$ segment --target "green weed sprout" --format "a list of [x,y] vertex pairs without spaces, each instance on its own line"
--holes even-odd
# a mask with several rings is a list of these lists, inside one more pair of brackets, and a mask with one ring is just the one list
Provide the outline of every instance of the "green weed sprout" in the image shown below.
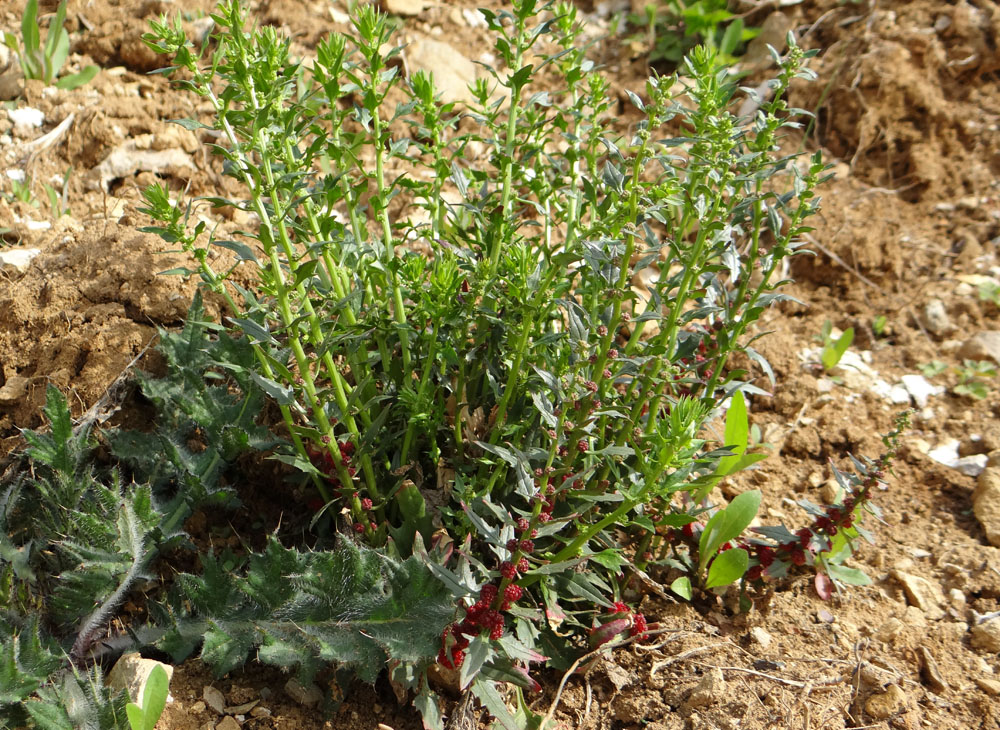
[[69,54],[70,44],[69,35],[64,26],[66,12],[67,0],[63,0],[50,23],[46,37],[44,47],[41,42],[41,32],[38,23],[38,0],[27,0],[21,24],[22,37],[20,43],[14,34],[8,32],[4,34],[4,43],[17,54],[25,79],[41,80],[49,85],[54,83],[57,88],[71,90],[88,83],[95,77],[100,69],[95,65],[88,65],[78,73],[57,78]]
[[165,669],[159,663],[151,671],[146,681],[140,704],[130,702],[126,707],[126,711],[131,730],[153,730],[165,707],[169,688],[169,681]]
[[853,342],[854,336],[854,327],[847,328],[836,340],[832,336],[832,324],[828,319],[823,325],[820,336],[823,346],[820,356],[820,363],[824,371],[828,372],[836,367]]

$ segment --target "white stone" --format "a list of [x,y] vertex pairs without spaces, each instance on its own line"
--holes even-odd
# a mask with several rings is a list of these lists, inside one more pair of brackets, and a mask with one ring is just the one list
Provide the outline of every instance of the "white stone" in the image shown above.
[[463,8],[461,12],[466,23],[471,27],[486,27],[487,25],[486,21],[481,12],[478,11],[471,8]]
[[923,375],[915,374],[906,374],[901,377],[901,384],[913,400],[914,404],[919,408],[923,408],[927,406],[929,397],[942,394],[946,389],[942,386],[936,386],[929,382]]
[[32,130],[40,128],[43,124],[45,120],[45,115],[41,110],[30,107],[22,107],[6,111],[8,116],[14,127],[15,136],[23,137],[31,134]]
[[984,454],[979,454],[962,457],[958,456],[959,440],[950,440],[929,451],[927,455],[939,463],[954,469],[966,475],[975,477],[981,474],[985,468],[989,457]]
[[32,260],[40,254],[40,249],[36,248],[12,248],[0,251],[0,271],[9,270],[13,270],[20,274],[25,273],[31,264]]
[[10,169],[6,171],[6,176],[11,180],[15,182],[22,183],[26,180],[26,172],[22,169]]

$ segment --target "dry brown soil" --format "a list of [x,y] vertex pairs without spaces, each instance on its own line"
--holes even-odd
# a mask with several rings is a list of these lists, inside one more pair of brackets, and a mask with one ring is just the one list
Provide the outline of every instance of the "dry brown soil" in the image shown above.
[[[791,500],[804,496],[820,502],[832,460],[843,465],[849,452],[873,455],[899,406],[854,384],[829,388],[801,352],[812,347],[824,321],[858,331],[853,351],[870,351],[871,365],[889,385],[932,359],[958,365],[961,343],[982,330],[1000,330],[998,304],[978,298],[976,275],[998,278],[1000,135],[1000,8],[990,0],[931,2],[809,0],[783,8],[804,45],[817,48],[819,81],[794,88],[793,105],[818,112],[816,124],[790,146],[822,150],[836,171],[811,237],[814,256],[795,259],[792,292],[804,303],[769,312],[763,349],[778,375],[773,399],[757,399],[752,416],[775,448],[762,467],[729,487],[730,493],[752,485],[765,491],[765,521],[800,524],[805,517]],[[956,438],[964,455],[1000,449],[996,382],[982,400],[951,394],[955,374],[936,378],[949,392],[932,397],[909,433],[890,488],[880,498],[886,524],[877,526],[878,546],[865,548],[857,560],[876,580],[824,602],[805,578],[777,593],[766,608],[741,617],[647,598],[642,608],[667,631],[646,645],[619,652],[569,680],[554,717],[563,728],[1000,728],[1000,657],[970,641],[970,621],[1000,609],[1000,550],[990,546],[970,506],[975,479],[926,456],[928,449]],[[75,43],[71,64],[98,63],[103,70],[92,84],[68,93],[29,82],[8,108],[36,107],[46,115],[41,129],[16,130],[0,107],[0,199],[0,226],[9,228],[0,245],[38,247],[42,252],[25,274],[0,273],[0,456],[19,446],[19,428],[38,427],[45,388],[51,382],[69,394],[77,414],[91,406],[154,338],[155,327],[181,323],[194,285],[156,274],[181,262],[158,238],[135,231],[145,220],[135,211],[140,187],[157,179],[196,195],[216,193],[224,182],[194,136],[164,121],[205,112],[150,71],[161,63],[138,39],[148,19],[163,11],[184,11],[193,23],[209,8],[205,0],[70,0],[68,17]],[[331,720],[287,697],[283,675],[251,665],[216,682],[193,660],[177,668],[162,728],[417,728],[415,713],[398,707],[388,686],[355,687]],[[460,1],[433,3],[405,22],[404,35],[441,37],[474,60],[487,48],[485,29],[469,24]],[[261,22],[284,25],[303,54],[329,29],[344,29],[325,2],[265,0],[252,3]],[[594,49],[620,89],[641,89],[646,65],[629,44],[613,39]],[[229,706],[261,698],[260,709],[226,721],[200,701],[206,684],[222,690]],[[102,172],[101,162],[125,143],[151,154],[147,169]],[[60,178],[71,165],[66,216],[54,221],[39,183]],[[35,180],[39,208],[12,201],[7,169],[23,169]],[[894,570],[928,580],[932,599],[921,608],[910,604]],[[561,676],[550,674],[532,704],[539,713],[549,709]],[[20,2],[0,2],[0,29],[18,32]],[[49,147],[25,146],[72,115],[70,125]],[[774,9],[766,2],[745,3],[748,24],[760,25]],[[928,305],[936,299],[945,317],[927,318]],[[887,318],[881,336],[872,330],[878,316]],[[27,221],[49,221],[51,227],[35,230]]]

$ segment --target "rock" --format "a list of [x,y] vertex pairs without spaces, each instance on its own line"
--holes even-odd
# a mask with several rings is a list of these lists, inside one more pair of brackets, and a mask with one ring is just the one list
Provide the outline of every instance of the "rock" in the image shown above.
[[944,386],[936,386],[930,383],[923,375],[915,374],[906,374],[901,377],[901,382],[902,386],[906,391],[913,402],[918,408],[924,408],[927,404],[930,396],[939,395],[945,392]]
[[224,714],[226,702],[223,693],[215,687],[209,686],[203,687],[203,698],[206,704],[219,714]]
[[323,698],[321,690],[315,684],[303,685],[295,678],[290,678],[284,687],[286,694],[296,702],[305,706],[310,706],[318,704]]
[[875,631],[875,637],[880,641],[891,644],[897,639],[904,629],[904,623],[897,618],[889,618]]
[[25,396],[30,382],[29,378],[21,376],[11,376],[0,389],[0,404],[9,404],[18,402]]
[[956,587],[949,590],[948,595],[949,600],[952,606],[959,610],[964,609],[967,601],[965,593]]
[[940,299],[930,299],[925,306],[922,319],[924,325],[929,332],[936,336],[942,336],[951,331],[954,327],[951,322],[944,304]]
[[763,649],[768,649],[774,640],[769,633],[762,627],[755,627],[749,632],[754,641]]
[[918,648],[918,654],[921,661],[921,675],[927,684],[935,693],[940,693],[947,689],[947,684],[941,674],[935,659],[928,649],[924,645]]
[[929,620],[938,620],[946,614],[941,606],[945,603],[943,593],[939,587],[924,578],[906,573],[899,570],[892,570],[891,575],[902,585],[909,604],[921,610]]
[[228,706],[224,709],[226,713],[232,715],[242,715],[251,711],[260,701],[260,699],[255,699],[235,706]]
[[423,0],[381,0],[381,5],[384,12],[391,14],[407,16],[414,16],[420,14],[426,9],[427,5]]
[[1000,468],[994,467],[988,467],[980,474],[977,481],[977,485],[972,495],[973,512],[986,533],[986,537],[991,545],[1000,547]]
[[726,691],[726,682],[721,670],[712,668],[694,688],[685,703],[688,708],[694,709],[714,704],[722,698]]
[[191,22],[187,29],[187,33],[190,39],[195,45],[200,46],[205,43],[215,27],[215,20],[209,15],[195,20]]
[[240,730],[240,724],[231,716],[226,715],[220,722],[215,725],[215,730]]
[[992,679],[976,677],[974,681],[981,690],[991,696],[1000,696],[1000,681]]
[[1000,364],[1000,331],[982,331],[965,341],[961,346],[958,352],[960,357],[977,361],[986,361],[991,360],[996,364]]
[[173,666],[141,657],[136,651],[122,656],[116,663],[106,679],[106,683],[109,687],[126,690],[133,702],[141,702],[147,679],[152,671],[156,666],[162,666],[167,673],[168,684],[173,675]]
[[970,632],[972,646],[990,653],[996,653],[1000,652],[1000,618],[994,618],[977,624],[972,627]]
[[881,720],[887,719],[903,711],[906,707],[906,697],[902,690],[895,684],[890,684],[884,692],[874,694],[865,702],[865,712],[873,718]]
[[33,259],[37,257],[41,251],[37,248],[11,248],[0,251],[0,271],[7,273],[13,273],[22,274],[26,273]]
[[929,451],[927,455],[937,462],[954,469],[968,476],[977,476],[983,472],[988,461],[988,456],[984,454],[979,454],[963,457],[959,457],[958,453],[960,444],[959,440],[950,440]]
[[403,53],[407,74],[413,74],[420,69],[433,74],[435,88],[444,103],[456,102],[467,103],[475,100],[467,86],[476,80],[476,65],[447,43],[426,38],[419,38],[404,49]]
[[45,115],[41,110],[30,107],[19,107],[21,108],[11,109],[7,111],[8,118],[13,125],[13,133],[15,137],[27,138],[33,135],[34,131],[42,126],[45,120]]

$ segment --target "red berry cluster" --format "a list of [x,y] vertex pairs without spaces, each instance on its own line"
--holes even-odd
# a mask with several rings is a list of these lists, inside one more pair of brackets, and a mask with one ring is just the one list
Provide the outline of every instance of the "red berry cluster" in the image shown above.
[[523,589],[518,585],[510,584],[504,589],[499,611],[493,607],[499,594],[498,585],[491,583],[483,586],[478,599],[471,607],[467,608],[465,618],[459,623],[453,624],[445,630],[442,636],[442,646],[437,658],[438,663],[447,668],[456,669],[460,668],[465,658],[465,650],[469,645],[469,637],[479,636],[484,630],[488,632],[491,640],[499,640],[503,635],[505,621],[500,611],[506,610],[523,596]]
[[[329,450],[325,446],[320,449],[309,448],[308,453],[313,464],[330,484],[336,487],[341,486],[337,466]],[[341,462],[351,477],[355,476],[356,470],[351,463],[355,448],[352,441],[338,443]]]

